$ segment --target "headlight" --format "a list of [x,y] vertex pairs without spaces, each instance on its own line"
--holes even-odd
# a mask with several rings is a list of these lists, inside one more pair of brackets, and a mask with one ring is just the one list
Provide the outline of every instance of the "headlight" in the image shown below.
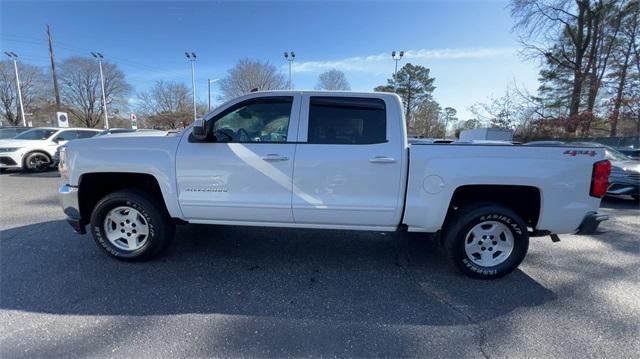
[[0,148],[0,152],[14,152],[20,149],[22,147],[10,147],[6,148]]

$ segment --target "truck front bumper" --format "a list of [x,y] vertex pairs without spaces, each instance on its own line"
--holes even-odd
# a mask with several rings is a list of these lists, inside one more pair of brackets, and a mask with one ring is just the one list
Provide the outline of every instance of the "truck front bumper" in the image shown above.
[[78,192],[78,188],[67,184],[60,185],[59,192],[60,202],[64,212],[67,217],[67,221],[77,233],[82,234],[86,233],[85,225],[82,223],[79,209]]

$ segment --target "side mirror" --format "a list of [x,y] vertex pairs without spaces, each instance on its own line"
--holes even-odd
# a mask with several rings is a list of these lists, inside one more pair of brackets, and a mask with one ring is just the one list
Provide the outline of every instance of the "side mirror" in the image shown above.
[[208,133],[206,120],[205,122],[203,119],[196,119],[193,124],[192,131],[192,135],[195,139],[200,140],[206,140]]

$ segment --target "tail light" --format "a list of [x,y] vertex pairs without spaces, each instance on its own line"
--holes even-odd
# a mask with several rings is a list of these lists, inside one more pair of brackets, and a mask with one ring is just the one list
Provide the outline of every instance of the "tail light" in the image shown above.
[[597,161],[593,166],[592,178],[591,182],[590,195],[594,197],[602,198],[606,193],[608,189],[609,185],[609,176],[611,172],[611,164],[609,160]]

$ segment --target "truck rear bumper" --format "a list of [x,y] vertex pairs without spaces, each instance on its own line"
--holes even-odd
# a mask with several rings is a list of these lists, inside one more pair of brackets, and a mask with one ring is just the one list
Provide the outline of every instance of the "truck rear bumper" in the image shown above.
[[64,212],[67,217],[67,221],[77,233],[82,234],[86,234],[85,226],[82,222],[79,210],[78,192],[78,188],[67,184],[60,185],[59,192],[60,202]]
[[595,212],[590,212],[584,217],[580,225],[577,230],[576,234],[593,234],[601,222],[605,221],[609,219],[608,215]]

